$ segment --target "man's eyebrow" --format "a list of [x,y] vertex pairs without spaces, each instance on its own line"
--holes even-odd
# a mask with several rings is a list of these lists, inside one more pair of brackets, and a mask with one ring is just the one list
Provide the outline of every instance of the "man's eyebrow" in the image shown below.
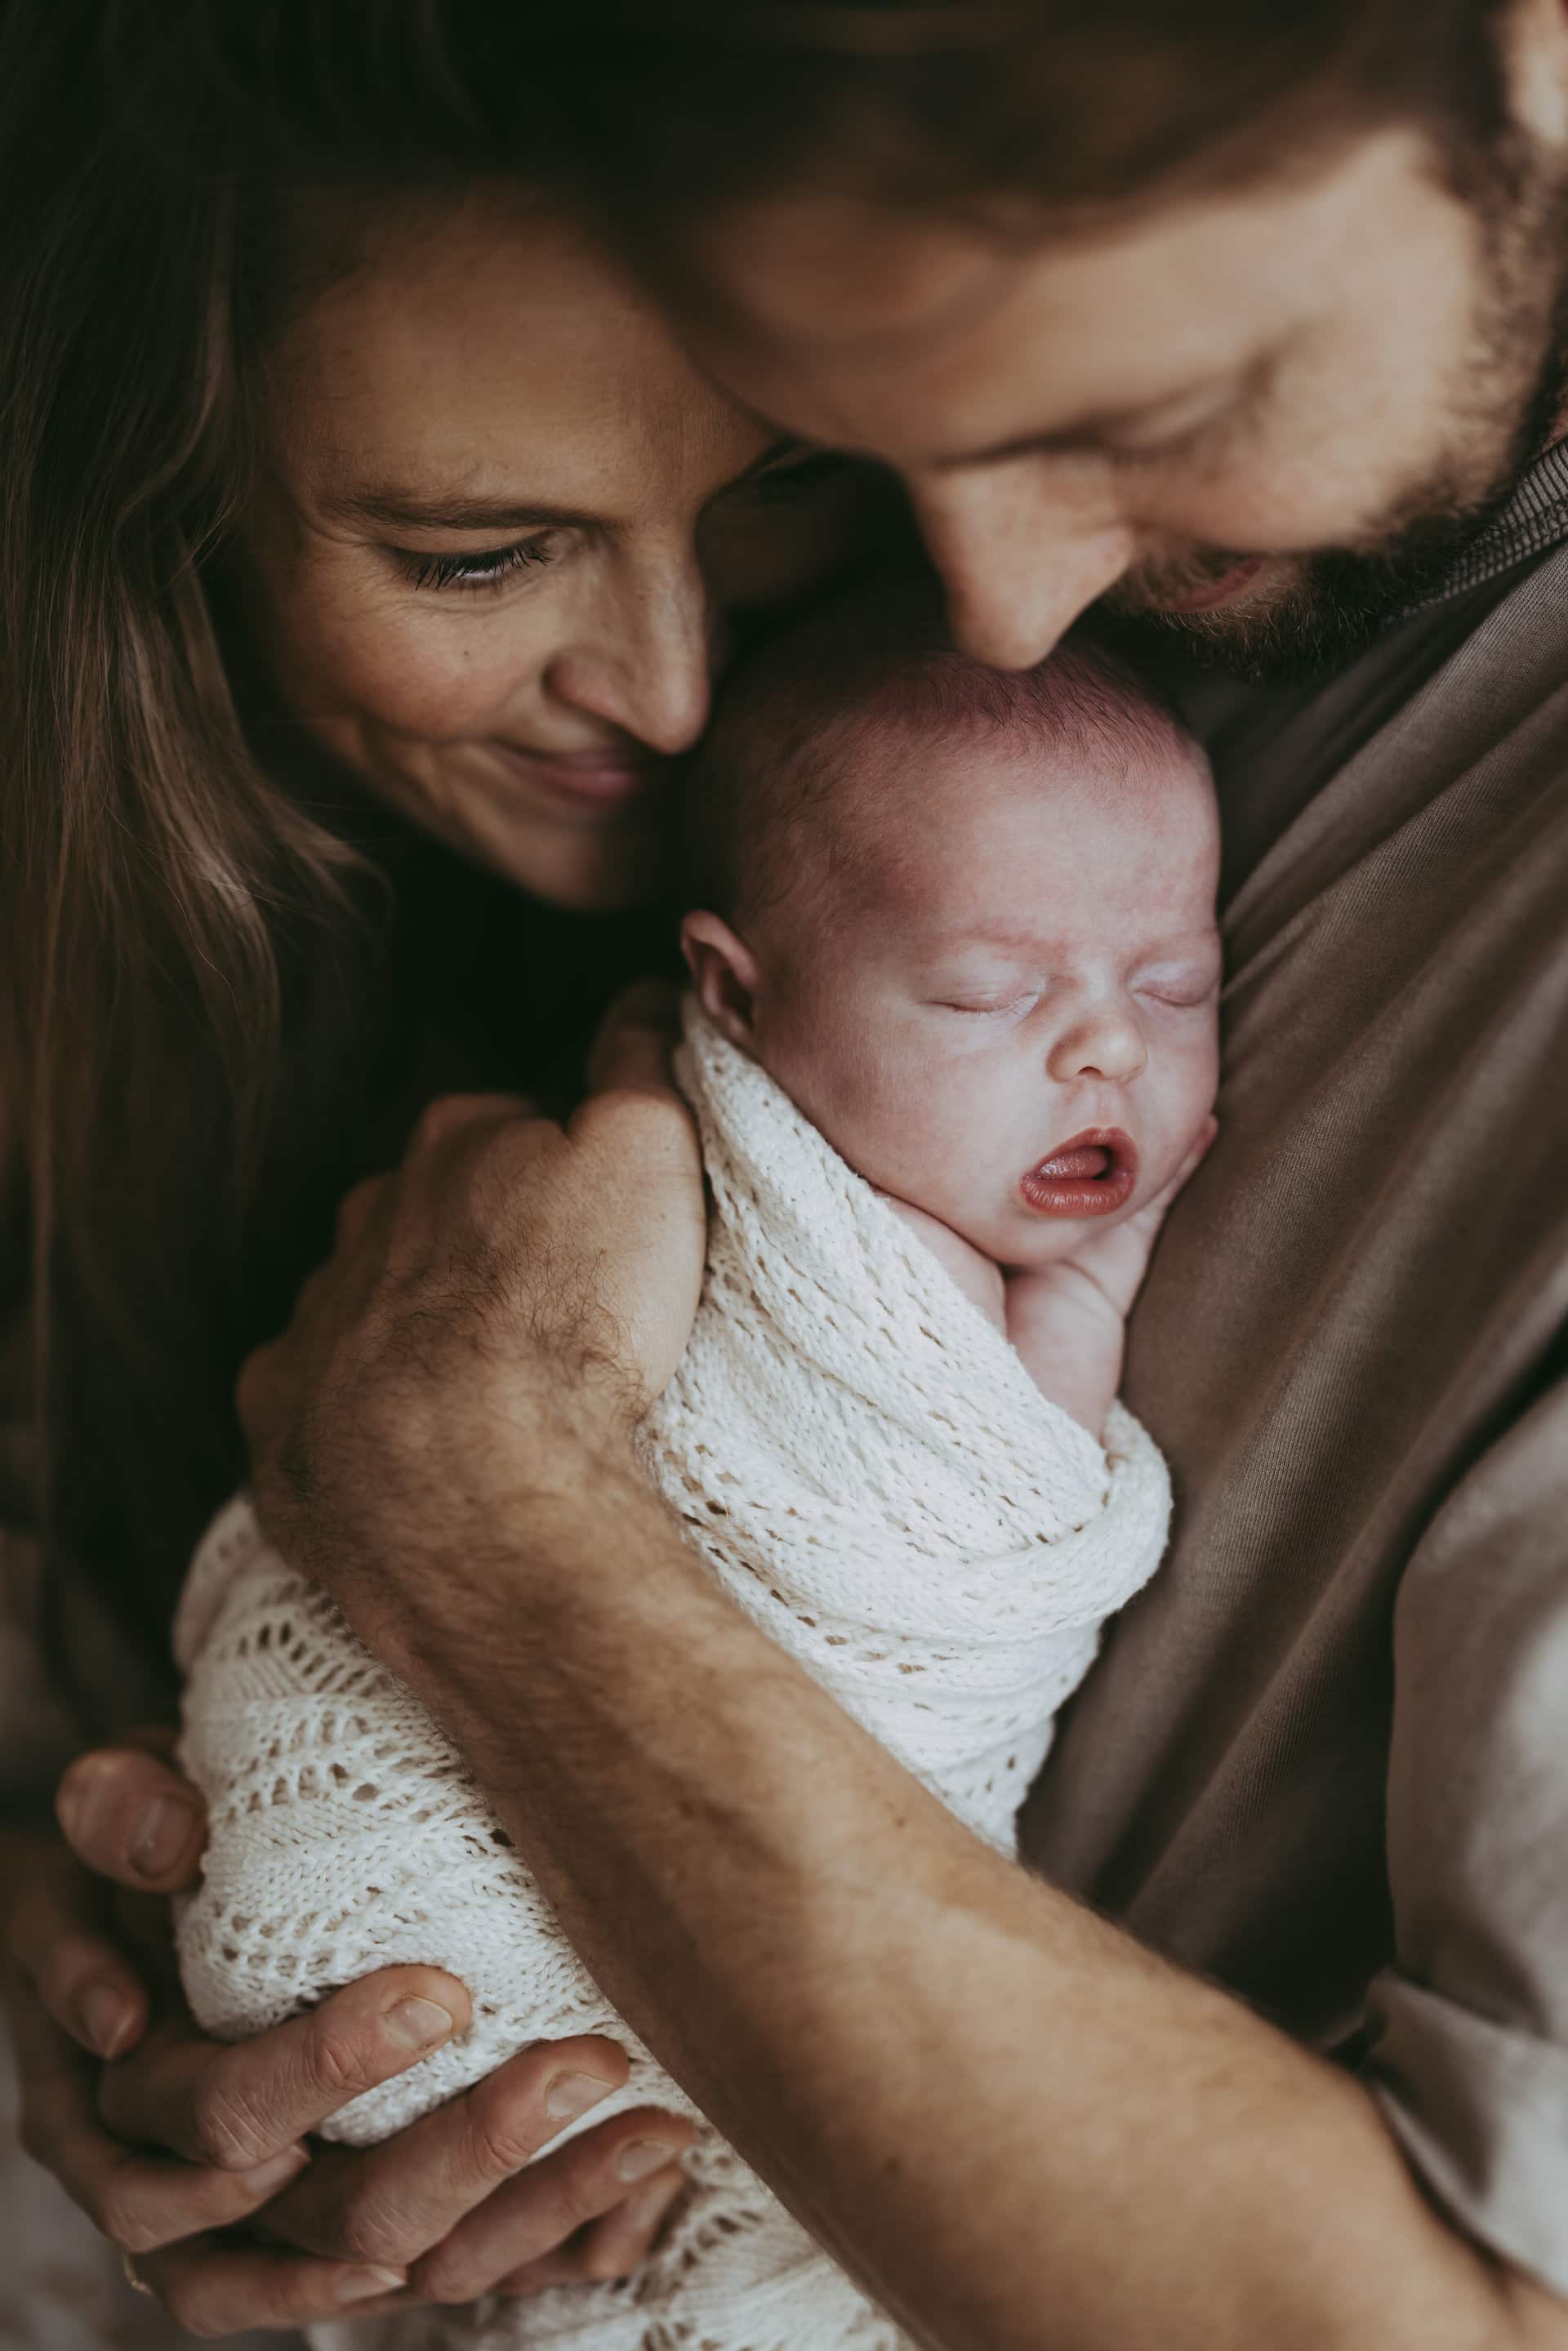
[[366,486],[324,495],[319,510],[331,519],[371,522],[393,528],[474,531],[512,531],[557,527],[601,526],[601,519],[580,510],[521,500],[507,496],[424,495],[397,486]]
[[1109,435],[1158,419],[1162,412],[1176,410],[1190,402],[1201,402],[1207,392],[1214,393],[1214,414],[1244,399],[1260,379],[1261,368],[1250,368],[1239,372],[1228,370],[1181,392],[1173,392],[1142,402],[1088,412],[1065,425],[1047,431],[1026,433],[981,449],[937,455],[925,461],[930,470],[938,472],[1008,462],[1018,457],[1043,454],[1067,454],[1092,448]]

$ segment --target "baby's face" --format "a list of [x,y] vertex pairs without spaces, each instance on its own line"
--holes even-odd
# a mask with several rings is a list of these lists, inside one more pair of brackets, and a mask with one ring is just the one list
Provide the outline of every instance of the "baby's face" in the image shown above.
[[1204,1126],[1217,1089],[1220,946],[1214,919],[1219,840],[1211,785],[1176,751],[1126,778],[1109,767],[1097,774],[986,734],[967,745],[898,736],[869,755],[875,767],[802,820],[838,831],[843,857],[815,857],[782,902],[753,921],[745,939],[756,964],[750,1049],[842,1155],[877,1187],[937,1217],[1006,1268],[1038,1267],[1071,1253],[1091,1226],[1132,1216],[1172,1180]]

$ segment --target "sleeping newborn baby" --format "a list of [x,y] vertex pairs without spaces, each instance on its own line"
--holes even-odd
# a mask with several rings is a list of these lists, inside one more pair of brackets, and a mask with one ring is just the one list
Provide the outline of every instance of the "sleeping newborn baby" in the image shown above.
[[[997,676],[948,650],[925,619],[854,602],[791,630],[744,672],[722,705],[693,786],[706,897],[683,931],[694,983],[678,1074],[699,1121],[713,1202],[705,1292],[685,1358],[641,1433],[646,1468],[726,1590],[980,1835],[1012,1855],[1014,1816],[1106,1620],[1155,1571],[1166,1539],[1169,1486],[1154,1444],[1116,1400],[1124,1321],[1164,1207],[1207,1142],[1217,1072],[1216,810],[1202,755],[1129,677],[1091,651],[1063,650],[1034,673]],[[230,2038],[264,2029],[337,1984],[395,1960],[440,1965],[468,1983],[476,2020],[466,2036],[340,2111],[329,2136],[379,2139],[534,2041],[608,2031],[630,2050],[631,2081],[574,2128],[646,2102],[695,2111],[600,1995],[442,1732],[262,1539],[243,1497],[220,1516],[195,1561],[176,1627],[187,1688],[183,1761],[210,1804],[206,1878],[181,1919],[182,1970],[200,2022]],[[688,2192],[652,2259],[633,2280],[559,2290],[460,2322],[476,2344],[566,2344],[605,2351],[901,2351],[904,2340],[699,2116]]]

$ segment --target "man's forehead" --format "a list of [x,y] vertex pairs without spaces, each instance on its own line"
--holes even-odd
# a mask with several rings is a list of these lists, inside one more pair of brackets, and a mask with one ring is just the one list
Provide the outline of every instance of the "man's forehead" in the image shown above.
[[855,441],[860,402],[896,379],[905,400],[943,399],[959,383],[1026,362],[1036,391],[1063,412],[1039,418],[1041,429],[1071,423],[1073,407],[1098,408],[1109,392],[1153,403],[1179,392],[1194,373],[1248,364],[1263,345],[1330,300],[1359,241],[1398,234],[1414,204],[1442,202],[1429,171],[1430,149],[1415,131],[1393,129],[1366,133],[1304,170],[1228,190],[1145,201],[1114,214],[1051,219],[1019,209],[964,217],[912,212],[848,190],[802,187],[739,207],[693,233],[686,254],[695,290],[687,323],[712,370],[762,412],[805,430],[798,402],[821,400],[819,437]]

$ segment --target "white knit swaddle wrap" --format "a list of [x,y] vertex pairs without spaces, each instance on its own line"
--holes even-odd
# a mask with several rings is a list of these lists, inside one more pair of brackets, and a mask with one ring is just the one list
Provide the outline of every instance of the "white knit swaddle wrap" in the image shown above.
[[[1054,1713],[1088,1668],[1102,1625],[1154,1572],[1166,1539],[1169,1489],[1161,1458],[1135,1420],[1113,1406],[1102,1447],[1036,1390],[1013,1350],[766,1074],[693,1013],[680,1077],[698,1113],[714,1205],[704,1298],[681,1369],[645,1424],[644,1458],[662,1491],[731,1596],[976,1831],[1011,1855],[1014,1813],[1049,1746]],[[336,1986],[397,1961],[442,1966],[470,1987],[476,2021],[463,2039],[342,2109],[325,2135],[361,2144],[383,2137],[533,2042],[592,2032],[613,2034],[632,2054],[631,2082],[577,2127],[644,2101],[695,2111],[601,1995],[496,1823],[461,1760],[422,1708],[361,1646],[330,1606],[267,1546],[243,1497],[221,1513],[197,1554],[175,1631],[186,1684],[183,1763],[207,1796],[211,1825],[204,1881],[180,1920],[181,1967],[196,2017],[225,2038],[262,2031]],[[660,2251],[633,2282],[560,2290],[473,2320],[475,2342],[631,2351],[888,2351],[904,2339],[823,2254],[706,2123],[688,2162],[694,2189]],[[517,1740],[527,1744],[527,1691],[517,1692]]]

